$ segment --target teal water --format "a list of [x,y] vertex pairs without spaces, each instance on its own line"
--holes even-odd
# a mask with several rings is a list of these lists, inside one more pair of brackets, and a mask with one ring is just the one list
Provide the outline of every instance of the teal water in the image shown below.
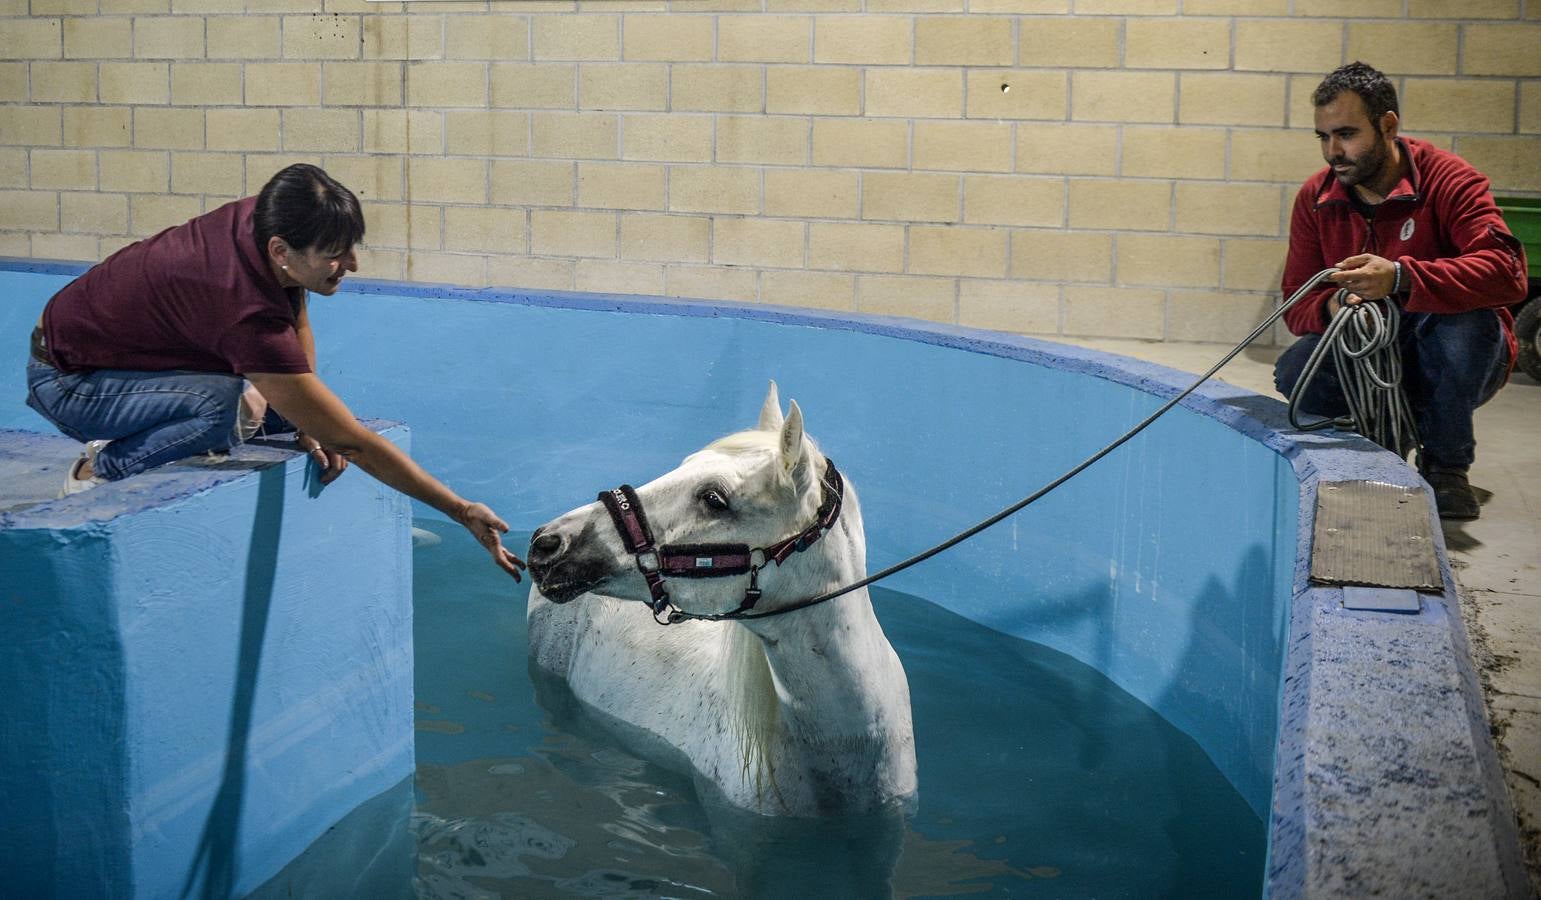
[[[911,812],[833,821],[763,819],[701,805],[688,778],[638,758],[608,736],[557,686],[536,686],[526,668],[525,585],[512,584],[453,524],[418,521],[444,541],[414,550],[418,770],[412,826],[418,854],[412,892],[432,898],[633,897],[912,897],[961,896],[1073,898],[1246,897],[1260,895],[1266,840],[1264,825],[1192,740],[1094,670],[1064,654],[984,628],[917,597],[874,588],[874,608],[908,672],[917,742],[919,798]],[[639,604],[638,628],[656,628]],[[528,535],[510,535],[510,546],[523,547]]]

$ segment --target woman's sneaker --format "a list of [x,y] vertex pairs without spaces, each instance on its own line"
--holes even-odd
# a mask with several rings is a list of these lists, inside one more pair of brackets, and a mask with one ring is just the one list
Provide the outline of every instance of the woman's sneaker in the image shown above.
[[62,498],[87,490],[98,485],[106,483],[107,479],[94,475],[88,478],[79,478],[78,474],[83,463],[90,462],[94,473],[96,459],[101,449],[109,442],[105,440],[94,440],[88,442],[82,455],[70,465],[66,475],[65,483],[58,496]]

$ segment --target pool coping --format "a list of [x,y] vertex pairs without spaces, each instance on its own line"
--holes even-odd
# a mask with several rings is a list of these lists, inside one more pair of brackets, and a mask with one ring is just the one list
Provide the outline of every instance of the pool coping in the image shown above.
[[[1422,490],[1423,480],[1400,459],[1354,434],[1293,432],[1281,401],[1211,380],[1196,388],[1180,405],[1216,421],[1277,452],[1290,462],[1301,488],[1289,638],[1280,691],[1265,889],[1268,896],[1449,895],[1451,884],[1474,896],[1528,896],[1518,835],[1464,631],[1455,585],[1436,515],[1429,509],[1444,590],[1423,596],[1424,611],[1416,615],[1344,611],[1340,589],[1309,582],[1310,541],[1317,486],[1324,481],[1373,480]],[[733,318],[815,328],[853,331],[1012,359],[1110,380],[1165,400],[1187,388],[1195,377],[1152,363],[1040,339],[954,325],[863,313],[634,295],[485,288],[350,278],[340,293],[375,294],[683,317]],[[0,269],[72,275],[89,268],[85,264],[0,258]],[[1385,805],[1390,792],[1399,798],[1390,817]]]

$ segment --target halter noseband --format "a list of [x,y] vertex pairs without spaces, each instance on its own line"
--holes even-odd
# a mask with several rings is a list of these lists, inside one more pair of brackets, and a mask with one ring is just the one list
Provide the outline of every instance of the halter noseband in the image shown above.
[[[656,545],[641,502],[632,486],[624,485],[597,495],[609,513],[627,551],[634,556],[638,569],[649,587],[653,617],[661,624],[671,624],[688,619],[717,620],[744,618],[762,596],[757,583],[758,571],[771,561],[780,566],[791,554],[807,549],[835,525],[843,502],[843,479],[831,460],[826,457],[821,500],[813,523],[804,530],[762,548],[751,548],[746,544],[713,543]],[[747,572],[751,579],[739,607],[727,613],[705,615],[690,613],[674,608],[665,583],[665,577],[708,578],[742,575]]]

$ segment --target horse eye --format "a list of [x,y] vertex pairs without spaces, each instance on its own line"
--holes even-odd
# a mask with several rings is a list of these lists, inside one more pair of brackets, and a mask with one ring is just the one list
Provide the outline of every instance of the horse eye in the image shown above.
[[715,489],[707,489],[701,493],[700,497],[701,501],[714,511],[726,511],[730,508],[726,497],[719,491]]

